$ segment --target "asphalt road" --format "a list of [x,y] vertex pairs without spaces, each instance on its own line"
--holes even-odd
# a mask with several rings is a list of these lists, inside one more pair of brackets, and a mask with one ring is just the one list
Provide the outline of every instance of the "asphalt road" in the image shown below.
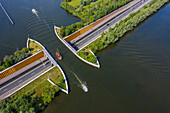
[[[32,77],[34,77],[38,76],[40,72],[45,71],[43,70],[47,69],[51,67],[51,62],[49,61],[47,62],[46,62],[39,66],[33,70],[32,70],[26,74],[16,80],[12,82],[8,85],[5,86],[0,89],[0,96],[4,96],[2,95],[6,93],[11,93],[15,91],[16,89],[17,87],[17,89],[24,85],[24,84],[29,81],[27,80],[31,80]],[[14,91],[12,90],[15,89]]]
[[124,12],[118,16],[113,18],[105,23],[99,27],[95,29],[91,32],[74,43],[72,44],[71,45],[77,50],[84,48],[85,46],[92,42],[100,36],[102,32],[108,29],[108,28],[116,23],[122,19],[126,16],[128,15],[140,6],[142,5],[147,1],[149,0],[144,0],[144,2],[142,1],[132,7]]

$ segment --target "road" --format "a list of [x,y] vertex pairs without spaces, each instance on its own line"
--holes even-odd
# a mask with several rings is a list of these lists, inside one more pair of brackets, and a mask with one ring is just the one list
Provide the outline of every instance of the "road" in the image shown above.
[[39,66],[33,70],[32,70],[21,77],[15,80],[7,85],[6,85],[0,89],[0,97],[1,99],[8,95],[9,93],[13,93],[16,92],[17,88],[18,89],[27,83],[32,79],[39,75],[39,73],[41,73],[48,69],[52,66],[50,61],[48,61],[44,63]]
[[80,50],[95,40],[100,37],[100,36],[103,31],[105,31],[109,29],[109,27],[113,26],[122,19],[126,17],[131,13],[137,9],[141,6],[143,6],[144,3],[145,5],[148,0],[143,0],[145,1],[142,1],[130,8],[124,12],[115,17],[101,25],[101,26],[95,29],[91,29],[93,30],[88,34],[82,37],[78,40],[75,42],[70,44],[78,51],[79,50]]

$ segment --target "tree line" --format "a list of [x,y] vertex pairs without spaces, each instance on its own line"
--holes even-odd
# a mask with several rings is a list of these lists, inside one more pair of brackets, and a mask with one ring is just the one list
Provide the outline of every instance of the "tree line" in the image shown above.
[[59,91],[59,88],[52,86],[54,87],[50,87],[51,85],[50,83],[50,86],[45,88],[44,89],[41,95],[39,96],[35,95],[35,91],[33,90],[27,94],[22,94],[22,95],[17,97],[13,96],[11,96],[1,101],[0,102],[0,112],[3,113],[35,113],[43,111],[49,102],[51,102],[51,101]]
[[109,28],[108,32],[103,32],[101,33],[101,37],[86,47],[87,49],[91,49],[94,53],[106,47],[110,44],[115,42],[127,32],[130,31],[137,26],[140,22],[144,21],[147,17],[156,12],[157,12],[157,10],[161,8],[165,3],[169,2],[169,0],[152,0],[152,1],[149,5],[145,5],[142,9],[137,11],[137,12],[132,13],[126,18],[122,20],[121,19],[119,23],[116,23],[114,28]]
[[14,52],[14,55],[9,55],[11,56],[6,55],[3,59],[3,61],[0,61],[0,71],[1,71],[19,62],[28,57],[32,55],[29,51],[29,48],[25,48],[27,47],[23,48],[22,50],[18,50]]
[[60,36],[63,37],[67,36],[71,34],[81,28],[103,17],[117,9],[134,0],[85,0],[80,0],[80,5],[76,6],[71,5],[69,4],[71,1],[64,0],[66,1],[62,2],[60,6],[68,11],[73,14],[73,15],[78,17],[81,18],[81,22],[76,23],[66,27],[62,26],[61,25],[62,29],[60,29]]

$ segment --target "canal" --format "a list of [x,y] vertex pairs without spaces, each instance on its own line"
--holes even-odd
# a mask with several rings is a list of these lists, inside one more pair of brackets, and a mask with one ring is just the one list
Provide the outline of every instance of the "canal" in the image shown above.
[[[0,8],[0,58],[2,59],[4,55],[11,54],[18,49],[26,46],[26,41],[28,34],[32,38],[42,43],[49,51],[55,59],[55,52],[57,47],[64,58],[62,61],[58,61],[66,74],[69,81],[70,89],[69,96],[61,92],[59,96],[55,97],[53,100],[45,110],[44,113],[111,113],[168,113],[170,110],[169,106],[170,104],[170,41],[170,4],[168,4],[157,13],[153,15],[139,25],[132,31],[128,33],[123,37],[116,44],[112,44],[105,49],[97,53],[98,58],[101,64],[101,68],[99,69],[89,66],[78,59],[58,40],[54,33],[53,28],[54,24],[58,26],[64,25],[65,26],[80,21],[78,18],[72,16],[59,6],[62,0],[23,0],[21,1],[17,0],[13,1],[7,0],[2,0],[4,6],[14,21],[15,25],[11,24],[6,16]],[[76,74],[83,82],[87,83],[89,90],[87,94],[79,87],[79,83],[73,74]],[[31,9],[34,8],[38,11],[39,18],[32,14]]]

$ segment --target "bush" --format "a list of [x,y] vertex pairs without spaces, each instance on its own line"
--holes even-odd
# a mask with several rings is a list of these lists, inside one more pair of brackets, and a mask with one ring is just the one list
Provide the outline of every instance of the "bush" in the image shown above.
[[11,66],[26,58],[32,55],[33,54],[29,53],[29,48],[25,48],[27,47],[24,48],[20,51],[18,50],[14,52],[14,55],[9,55],[11,56],[6,55],[3,60],[3,61],[4,62],[0,61],[1,70],[0,68],[1,72],[2,70]]

